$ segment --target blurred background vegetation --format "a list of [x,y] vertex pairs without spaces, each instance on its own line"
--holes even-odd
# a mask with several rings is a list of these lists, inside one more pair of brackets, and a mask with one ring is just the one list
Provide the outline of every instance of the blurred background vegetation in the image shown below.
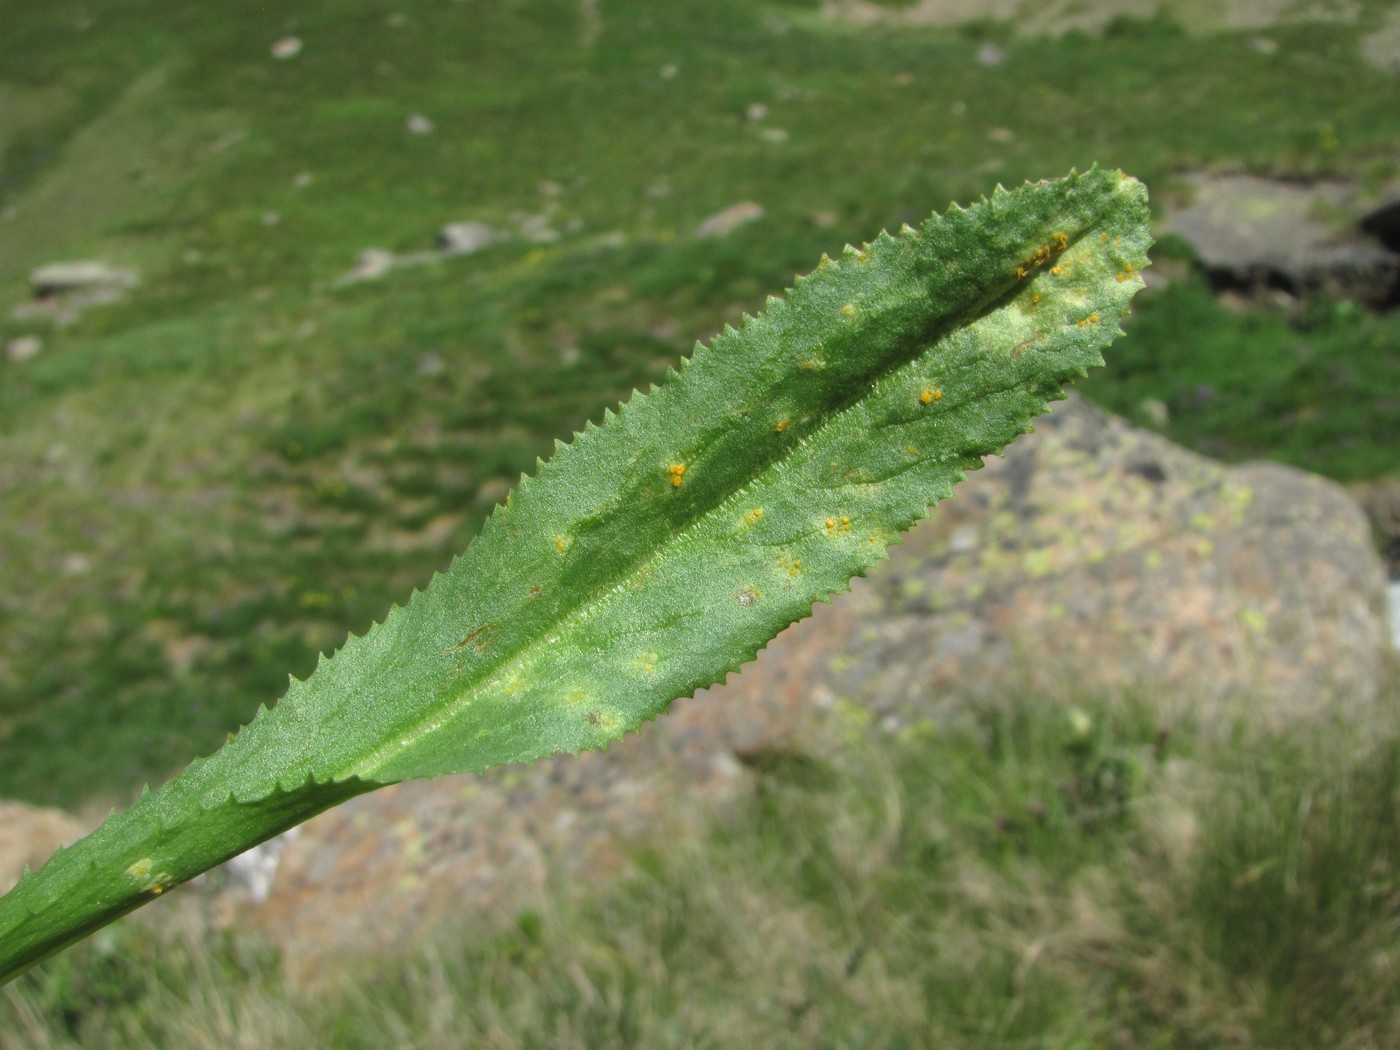
[[[0,1],[0,337],[42,341],[38,356],[0,360],[0,797],[89,809],[123,803],[207,750],[328,652],[446,565],[523,471],[603,408],[660,379],[679,356],[843,245],[1006,185],[1100,163],[1138,175],[1161,207],[1194,171],[1235,170],[1292,179],[1341,177],[1373,189],[1400,178],[1400,79],[1360,59],[1360,42],[1394,17],[1391,2],[1279,4],[1276,24],[1234,29],[1209,3],[1164,4],[1149,17],[1114,16],[1099,31],[1019,31],[1015,19],[926,26],[850,25],[810,2],[503,0],[184,4],[146,0]],[[746,1045],[905,1046],[1380,1046],[1400,1044],[1400,1016],[1391,994],[1400,963],[1395,727],[1295,762],[1289,744],[1250,758],[1094,715],[1094,742],[1080,743],[1056,712],[940,747],[940,773],[912,753],[865,753],[833,795],[767,788],[691,865],[658,853],[649,879],[521,921],[518,938],[454,946],[335,1005],[288,1006],[258,953],[233,940],[207,957],[128,925],[27,982],[5,1008],[37,1010],[23,1046],[119,1031],[177,1046],[253,1010],[272,1045]],[[1225,459],[1272,457],[1353,482],[1400,472],[1400,318],[1319,300],[1298,317],[1221,306],[1181,242],[1166,243],[1176,279],[1148,296],[1087,393],[1140,422],[1146,400],[1168,407],[1156,423],[1171,438]],[[1194,867],[1155,863],[1166,831],[1136,815],[1174,793],[1173,747],[1223,784],[1202,828],[1211,861]],[[25,311],[36,266],[79,257],[135,268],[139,285],[63,325]],[[1090,871],[1096,934],[1061,934],[1046,885]],[[475,254],[422,256],[449,222],[484,223],[497,238]],[[806,932],[757,945],[735,919],[770,906]],[[429,998],[484,1021],[447,1038],[413,1006]],[[762,214],[722,237],[695,236],[705,218],[748,201]],[[372,280],[345,280],[372,247],[415,261]],[[178,1005],[201,980],[224,987],[194,1021]],[[802,1017],[826,995],[846,1006],[804,1035]],[[868,865],[844,855],[887,825],[894,828]],[[1027,973],[1028,929],[1061,964]],[[1124,762],[1111,791],[1083,763]],[[761,975],[745,952],[774,953]],[[761,977],[772,1000],[744,1000]]]

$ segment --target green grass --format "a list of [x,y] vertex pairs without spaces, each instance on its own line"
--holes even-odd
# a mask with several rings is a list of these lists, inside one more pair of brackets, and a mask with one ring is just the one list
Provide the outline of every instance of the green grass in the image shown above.
[[278,982],[274,958],[255,939],[229,934],[208,944],[134,916],[0,993],[19,1025],[0,1032],[0,1047],[222,1045],[326,1047],[563,1046],[971,1047],[1378,1048],[1393,1045],[1400,1026],[1393,990],[1400,973],[1400,735],[1392,689],[1387,713],[1366,731],[1207,741],[1192,725],[1160,725],[1146,706],[1082,702],[1078,710],[1028,697],[952,730],[866,738],[821,765],[822,778],[753,773],[737,804],[695,842],[635,842],[629,872],[604,886],[552,885],[541,909],[447,933],[409,959],[360,959],[316,992]]

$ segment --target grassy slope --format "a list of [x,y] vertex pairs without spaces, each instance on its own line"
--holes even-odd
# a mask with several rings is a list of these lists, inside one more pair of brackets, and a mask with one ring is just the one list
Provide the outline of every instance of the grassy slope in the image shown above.
[[[572,3],[401,5],[303,5],[295,19],[256,3],[178,7],[128,0],[35,6],[10,2],[0,50],[18,120],[5,125],[0,308],[23,300],[27,270],[49,259],[91,254],[142,268],[144,283],[131,299],[51,334],[39,360],[0,366],[0,583],[0,795],[71,804],[95,791],[115,799],[213,745],[283,682],[447,561],[520,471],[601,406],[660,376],[666,363],[828,251],[956,198],[1097,161],[1125,167],[1166,191],[1177,168],[1232,162],[1291,171],[1349,171],[1394,162],[1400,89],[1354,61],[1356,27],[1298,26],[1272,32],[1280,51],[1262,56],[1245,33],[1187,39],[1163,23],[1122,23],[1109,38],[1017,39],[995,31],[858,34],[824,25],[803,6],[609,4],[595,34]],[[550,244],[516,238],[477,256],[400,272],[375,285],[334,287],[362,248],[423,249],[442,222],[470,218],[515,231],[532,214],[562,235]],[[1141,366],[1098,382],[1103,399],[1132,410],[1177,350],[1169,314],[1119,353]],[[744,198],[764,204],[766,217],[722,241],[697,242],[688,235],[702,217]],[[1390,435],[1347,432],[1339,475],[1393,466]],[[1231,322],[1220,322],[1190,375],[1193,391],[1231,350]],[[1260,397],[1245,375],[1213,408],[1226,426]],[[997,34],[1008,58],[995,70],[976,63],[977,40]],[[306,44],[295,60],[272,60],[270,42],[294,31]],[[436,131],[415,137],[404,126],[409,114],[429,116]],[[7,338],[43,325],[4,321]],[[1270,434],[1240,447],[1269,451]]]
[[1210,745],[1189,725],[1161,726],[1149,711],[1120,702],[1069,713],[1028,697],[963,729],[872,742],[858,723],[837,767],[803,765],[801,779],[765,772],[705,838],[638,850],[627,875],[601,886],[551,885],[540,909],[448,931],[408,959],[353,962],[313,993],[282,982],[264,947],[234,932],[193,937],[156,920],[122,922],[0,992],[16,1023],[0,1030],[0,1050],[168,1045],[285,1047],[789,1047],[1242,1048],[1393,1047],[1400,1036],[1400,925],[1400,734],[1393,718],[1344,739],[1263,739],[1247,752],[1222,739]]

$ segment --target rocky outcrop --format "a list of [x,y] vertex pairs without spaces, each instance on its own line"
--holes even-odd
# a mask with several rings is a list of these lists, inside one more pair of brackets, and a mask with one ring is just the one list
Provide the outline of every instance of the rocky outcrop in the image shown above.
[[1189,240],[1216,287],[1256,295],[1279,291],[1296,298],[1320,293],[1332,298],[1348,298],[1377,309],[1392,307],[1400,297],[1400,256],[1377,236],[1389,214],[1383,206],[1366,211],[1354,188],[1341,182],[1286,183],[1239,175],[1192,179],[1192,199],[1186,207],[1167,209],[1163,228]]
[[775,640],[757,662],[604,753],[384,789],[314,819],[285,851],[270,895],[244,913],[282,945],[292,972],[307,978],[325,958],[408,947],[437,925],[469,915],[509,920],[537,900],[551,871],[575,881],[605,878],[629,865],[628,844],[643,836],[684,835],[726,804],[758,767],[836,762],[852,733],[890,733],[1020,695],[1051,704],[1090,694],[1144,698],[1158,704],[1163,722],[1185,719],[1205,732],[1364,719],[1376,702],[1385,659],[1384,578],[1363,514],[1336,484],[1267,463],[1228,469],[1135,429],[1081,401],[1071,401],[1043,420],[1038,431],[972,477],[865,582]]
[[874,580],[873,631],[848,653],[838,683],[847,693],[856,682],[870,692],[876,713],[903,720],[958,704],[992,702],[1017,686],[1053,696],[1078,691],[1103,695],[1134,694],[1154,699],[1166,718],[1188,717],[1207,731],[1243,724],[1276,727],[1332,718],[1360,719],[1375,701],[1385,659],[1384,572],[1363,513],[1339,485],[1291,468],[1265,462],[1227,468],[1125,424],[1084,402],[1073,402],[1044,421],[1036,438],[1019,444],[911,535],[907,550]]

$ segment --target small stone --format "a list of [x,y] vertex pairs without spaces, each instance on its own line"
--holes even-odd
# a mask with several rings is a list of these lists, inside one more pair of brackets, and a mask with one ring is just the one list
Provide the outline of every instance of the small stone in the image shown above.
[[298,37],[289,36],[277,40],[271,47],[271,53],[274,58],[281,60],[287,60],[298,56],[303,48],[303,43]]
[[38,268],[31,273],[30,280],[36,296],[45,297],[98,288],[127,288],[137,284],[137,274],[133,270],[110,266],[105,263],[87,260],[80,260],[47,264]]
[[1392,75],[1400,75],[1400,8],[1393,11],[1370,33],[1360,41],[1361,54],[1370,62],[1381,70]]
[[264,227],[272,227],[278,225],[281,221],[282,216],[279,212],[273,211],[266,211],[261,217],[261,222]]
[[979,47],[975,58],[979,64],[991,68],[999,67],[1005,60],[1006,55],[1003,49],[994,43],[986,42]]
[[757,122],[762,120],[768,115],[768,107],[763,102],[755,102],[748,105],[746,109],[746,119],[751,122]]
[[706,239],[728,235],[739,227],[761,218],[764,213],[762,206],[754,202],[744,200],[708,217],[697,226],[695,236],[700,239]]
[[1003,127],[993,127],[987,131],[987,138],[993,142],[1002,143],[1011,143],[1015,138],[1015,134],[1011,129]]
[[397,259],[393,252],[381,249],[372,248],[361,251],[356,268],[344,275],[336,283],[342,285],[380,279],[396,266]]
[[27,361],[36,357],[42,352],[43,342],[38,336],[28,335],[10,339],[6,345],[6,352],[9,359],[15,362]]
[[678,74],[678,66],[674,63],[669,63],[662,66],[659,73],[662,79],[672,79]]
[[773,144],[785,144],[789,139],[789,134],[787,130],[780,128],[764,128],[759,130],[759,137],[764,141]]
[[304,189],[308,187],[312,184],[314,177],[310,171],[303,171],[294,176],[292,183],[293,187],[297,189]]
[[439,230],[436,240],[437,247],[445,253],[455,255],[471,254],[491,244],[500,238],[499,232],[487,224],[474,221],[468,221],[447,224]]
[[426,135],[433,132],[435,125],[431,119],[420,114],[414,114],[407,118],[406,125],[409,132],[415,135]]
[[430,352],[421,356],[417,363],[416,370],[419,375],[429,376],[440,375],[446,370],[446,365],[441,355],[435,352]]

